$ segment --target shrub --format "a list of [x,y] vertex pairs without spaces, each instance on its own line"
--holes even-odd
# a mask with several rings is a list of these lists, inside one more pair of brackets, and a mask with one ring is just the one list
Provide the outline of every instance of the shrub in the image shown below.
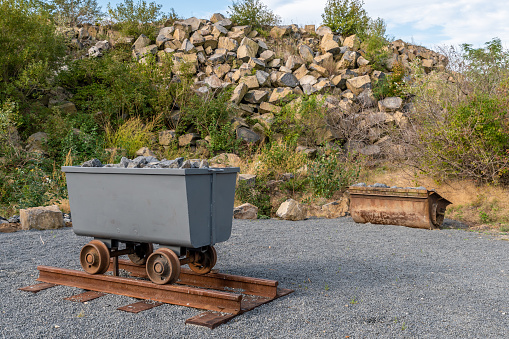
[[105,140],[108,147],[120,148],[125,150],[129,156],[134,157],[136,152],[142,147],[149,145],[153,136],[153,131],[159,123],[160,116],[145,124],[144,124],[140,117],[132,117],[114,131],[110,125],[107,125],[105,131]]
[[242,0],[240,1],[232,1],[232,5],[228,7],[229,9],[227,12],[230,17],[231,21],[238,25],[250,25],[256,29],[264,28],[264,27],[277,25],[281,22],[281,18],[270,10],[265,4],[258,0]]
[[281,113],[276,116],[275,120],[271,126],[270,134],[283,134],[286,142],[291,144],[312,145],[319,143],[321,136],[321,127],[325,125],[325,117],[326,109],[324,104],[324,100],[319,100],[316,95],[301,97],[283,106]]
[[325,7],[322,16],[323,23],[328,26],[334,31],[344,36],[348,36],[354,34],[358,34],[362,35],[366,30],[369,23],[369,18],[366,11],[363,9],[364,1],[362,0],[328,0]]
[[184,124],[177,131],[183,134],[185,126],[191,125],[195,126],[203,138],[210,136],[208,147],[212,153],[225,152],[237,152],[240,146],[240,140],[236,139],[236,134],[232,127],[231,119],[234,114],[228,104],[229,99],[231,96],[231,91],[223,90],[215,96],[213,93],[206,97],[196,95],[192,95],[190,100],[181,109]]
[[344,156],[338,151],[329,151],[331,152],[320,155],[313,161],[309,164],[308,169],[309,179],[310,185],[315,195],[322,197],[329,198],[336,192],[343,189],[356,182],[359,177],[360,169],[359,163],[352,157]]
[[102,17],[101,9],[96,0],[51,0],[49,3],[51,7],[52,13],[55,21],[61,24],[69,27],[73,27],[79,24],[90,23],[94,23]]
[[383,71],[386,69],[386,61],[391,54],[391,50],[387,47],[391,39],[386,35],[386,24],[384,20],[378,17],[375,21],[370,19],[367,29],[360,37],[362,41],[362,47],[365,51],[365,58],[370,61],[373,69]]
[[406,86],[404,82],[405,72],[405,68],[401,62],[397,62],[393,67],[393,71],[392,74],[389,74],[374,83],[373,90],[373,94],[377,100],[381,100],[388,97],[400,97],[404,98],[406,95]]
[[100,133],[99,127],[90,115],[82,115],[78,114],[70,116],[62,114],[55,106],[52,113],[47,119],[43,125],[43,129],[48,135],[46,146],[48,154],[56,163],[61,164],[68,158],[80,163],[93,158],[104,158],[104,142],[102,133]]
[[0,51],[0,96],[2,102],[9,97],[18,102],[24,101],[27,96],[37,94],[36,88],[48,87],[48,74],[52,74],[56,70],[65,54],[65,47],[62,37],[56,34],[54,25],[49,20],[49,15],[43,3],[29,0],[5,0],[0,2]]
[[[108,12],[111,17],[124,34],[132,36],[139,36],[141,33],[153,38],[155,37],[155,28],[154,24],[160,23],[166,15],[161,11],[162,5],[154,2],[147,3],[145,0],[140,0],[136,3],[132,0],[124,0],[123,3],[118,3],[114,9],[108,2]],[[176,17],[175,11],[172,8],[168,15],[172,20]]]
[[262,150],[261,159],[262,166],[260,169],[261,173],[269,178],[275,179],[277,180],[281,178],[282,174],[289,173],[294,173],[306,163],[306,157],[304,154],[295,152],[295,144],[281,142],[277,143],[273,142]]
[[429,74],[417,73],[413,86],[408,88],[415,96],[416,111],[410,118],[411,128],[392,137],[401,137],[400,141],[407,147],[411,155],[405,160],[411,165],[439,180],[458,178],[470,179],[478,183],[507,183],[509,176],[509,99],[507,95],[507,82],[509,54],[499,45],[499,41],[493,40],[486,47],[478,50],[463,47],[463,54],[451,48],[448,55],[449,64],[445,74]]
[[239,181],[239,182],[236,188],[235,195],[236,200],[243,203],[249,203],[254,205],[258,207],[258,218],[266,218],[272,216],[272,208],[270,196],[270,189],[267,183],[267,179],[263,177],[258,177],[254,186],[249,185],[244,181]]
[[179,84],[171,84],[170,70],[172,61],[168,58],[162,60],[163,66],[159,67],[155,62],[155,57],[147,57],[145,64],[131,61],[130,51],[117,49],[100,58],[79,60],[71,64],[68,71],[64,71],[59,74],[59,84],[73,93],[73,101],[81,113],[95,115],[101,112],[98,116],[104,122],[111,122],[114,128],[118,123],[122,123],[130,117],[139,116],[145,119],[160,113],[168,113],[172,111],[174,104],[173,87]]

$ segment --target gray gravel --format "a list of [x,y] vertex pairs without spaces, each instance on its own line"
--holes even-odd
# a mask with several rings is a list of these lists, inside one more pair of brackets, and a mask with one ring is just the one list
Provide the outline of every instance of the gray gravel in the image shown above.
[[82,291],[74,288],[59,286],[34,294],[16,289],[36,283],[37,273],[36,266],[41,264],[79,269],[79,249],[90,239],[76,236],[71,229],[47,231],[26,231],[0,235],[0,338],[83,338],[101,337],[114,338],[132,337],[149,338],[159,337],[306,338],[395,338],[404,337],[429,338],[509,338],[509,242],[487,235],[452,229],[433,231],[393,226],[355,224],[350,217],[331,220],[318,219],[296,222],[272,220],[234,221],[232,236],[229,241],[217,245],[218,261],[216,268],[223,272],[278,280],[281,287],[294,288],[296,292],[240,316],[214,330],[184,324],[185,320],[202,311],[167,304],[138,314],[123,313],[115,308],[134,302],[132,298],[110,295],[82,304],[61,299]]

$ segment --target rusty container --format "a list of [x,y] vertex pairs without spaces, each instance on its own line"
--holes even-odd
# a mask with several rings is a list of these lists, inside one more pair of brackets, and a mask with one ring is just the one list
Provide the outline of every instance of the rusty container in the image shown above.
[[441,196],[437,193],[423,188],[393,188],[375,187],[349,186],[350,200],[350,212],[354,221],[360,223],[367,223],[393,225],[398,225],[416,228],[433,229],[440,228],[443,222],[446,208],[451,202]]

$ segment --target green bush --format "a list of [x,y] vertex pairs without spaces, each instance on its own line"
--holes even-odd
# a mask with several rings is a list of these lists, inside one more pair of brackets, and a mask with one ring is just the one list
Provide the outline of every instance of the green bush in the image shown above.
[[98,5],[96,0],[50,0],[49,3],[54,20],[59,24],[70,27],[74,27],[79,24],[89,23],[93,24],[102,18],[101,7]]
[[249,25],[256,29],[262,29],[271,26],[277,25],[281,22],[281,18],[275,14],[262,2],[258,0],[242,0],[240,1],[232,1],[232,5],[228,7],[229,9],[227,12],[230,17],[231,21],[237,25]]
[[273,142],[262,149],[261,159],[262,167],[258,170],[263,175],[271,179],[279,180],[284,173],[294,173],[306,163],[306,157],[304,154],[295,152],[295,144],[279,142],[280,143]]
[[0,98],[1,102],[10,97],[14,100],[20,102],[25,100],[27,96],[38,95],[38,89],[49,87],[49,77],[58,67],[65,54],[65,47],[62,37],[56,34],[55,27],[49,19],[49,14],[44,3],[30,0],[2,0],[0,4],[0,51]]
[[328,0],[325,7],[322,16],[323,23],[332,29],[333,32],[336,32],[344,36],[347,36],[355,34],[363,35],[367,28],[370,20],[366,12],[363,8],[364,2],[363,0]]
[[200,132],[202,138],[210,137],[208,148],[212,153],[227,152],[238,152],[240,145],[240,140],[236,139],[236,134],[232,127],[231,120],[234,114],[228,104],[231,94],[231,90],[225,90],[215,95],[212,94],[206,98],[196,95],[192,95],[190,99],[181,110],[183,114],[183,123],[177,131],[181,134],[185,132],[185,127],[192,125]]
[[[408,89],[415,97],[415,113],[409,116],[412,128],[405,131],[400,131],[401,142],[408,148],[410,156],[405,160],[411,165],[441,181],[456,178],[468,179],[480,183],[509,183],[509,96],[507,95],[509,87],[509,53],[501,47],[500,40],[494,39],[483,48],[474,50],[464,44],[462,54],[451,48],[448,57],[450,61],[445,74],[427,74],[416,72],[416,78]],[[456,79],[452,83],[449,79]]]
[[109,2],[107,6],[109,14],[114,21],[116,25],[124,34],[137,37],[141,34],[144,34],[151,38],[155,38],[155,24],[159,24],[166,18],[174,20],[178,17],[173,9],[167,15],[161,11],[162,5],[155,2],[148,3],[144,0],[138,0],[138,2],[134,2],[134,0],[124,0],[123,3],[118,3],[114,9]]
[[54,108],[52,113],[42,126],[44,131],[48,134],[48,139],[46,143],[46,147],[48,155],[52,160],[59,164],[63,164],[67,158],[71,158],[73,162],[80,163],[93,158],[104,159],[104,143],[103,136],[98,125],[90,115],[75,114],[71,116],[61,113],[58,108]]
[[171,63],[170,58],[163,60],[163,66],[159,67],[155,62],[155,57],[146,57],[146,63],[131,62],[131,56],[128,50],[116,49],[100,58],[78,60],[71,64],[68,71],[60,72],[59,77],[59,84],[74,94],[73,100],[79,111],[85,114],[96,115],[103,123],[110,122],[115,126],[132,117],[137,116],[144,118],[149,118],[160,113],[168,113],[172,111],[174,104],[170,73]]
[[386,70],[386,61],[392,53],[388,46],[391,39],[386,35],[386,24],[384,20],[378,17],[375,21],[370,19],[367,29],[360,37],[362,41],[362,47],[365,51],[365,58],[370,61],[373,69],[382,71]]
[[360,165],[353,158],[342,156],[339,151],[332,151],[328,153],[320,155],[308,165],[308,177],[310,184],[310,186],[316,196],[330,198],[338,191],[343,189],[356,182],[359,177],[360,169]]
[[271,202],[270,197],[270,189],[267,183],[267,179],[263,177],[258,177],[254,186],[249,185],[244,181],[239,181],[235,193],[235,199],[240,202],[245,203],[249,203],[253,205],[258,207],[258,218],[269,218],[273,214]]
[[406,95],[406,86],[404,82],[405,73],[405,69],[402,63],[398,62],[393,66],[393,70],[392,74],[389,74],[374,83],[373,90],[373,94],[377,100],[381,100],[388,97],[399,97],[404,98]]
[[324,104],[324,100],[319,100],[316,94],[309,96],[303,96],[283,106],[281,112],[276,116],[274,121],[271,126],[270,135],[282,134],[286,143],[310,146],[320,143],[321,133],[320,127],[326,126],[325,115],[326,109]]

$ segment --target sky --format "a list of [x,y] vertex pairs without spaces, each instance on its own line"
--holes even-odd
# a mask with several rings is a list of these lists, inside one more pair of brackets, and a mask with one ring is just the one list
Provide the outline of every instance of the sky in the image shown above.
[[[379,17],[385,20],[389,36],[433,49],[450,45],[457,46],[463,43],[471,44],[475,47],[482,47],[485,43],[496,37],[500,38],[505,48],[509,48],[509,0],[456,0],[452,1],[436,0],[364,0],[364,8],[372,19]],[[314,24],[318,27],[322,22],[321,16],[327,0],[261,0],[267,7],[282,18],[283,24],[297,24],[301,26],[308,24]],[[162,11],[168,12],[173,7],[179,16],[186,18],[192,16],[209,19],[213,13],[218,12],[226,16],[228,8],[233,3],[229,0],[210,1],[202,0],[170,1],[153,0],[157,3],[163,5]],[[112,6],[123,1],[117,0],[97,0],[105,13],[109,2]]]

